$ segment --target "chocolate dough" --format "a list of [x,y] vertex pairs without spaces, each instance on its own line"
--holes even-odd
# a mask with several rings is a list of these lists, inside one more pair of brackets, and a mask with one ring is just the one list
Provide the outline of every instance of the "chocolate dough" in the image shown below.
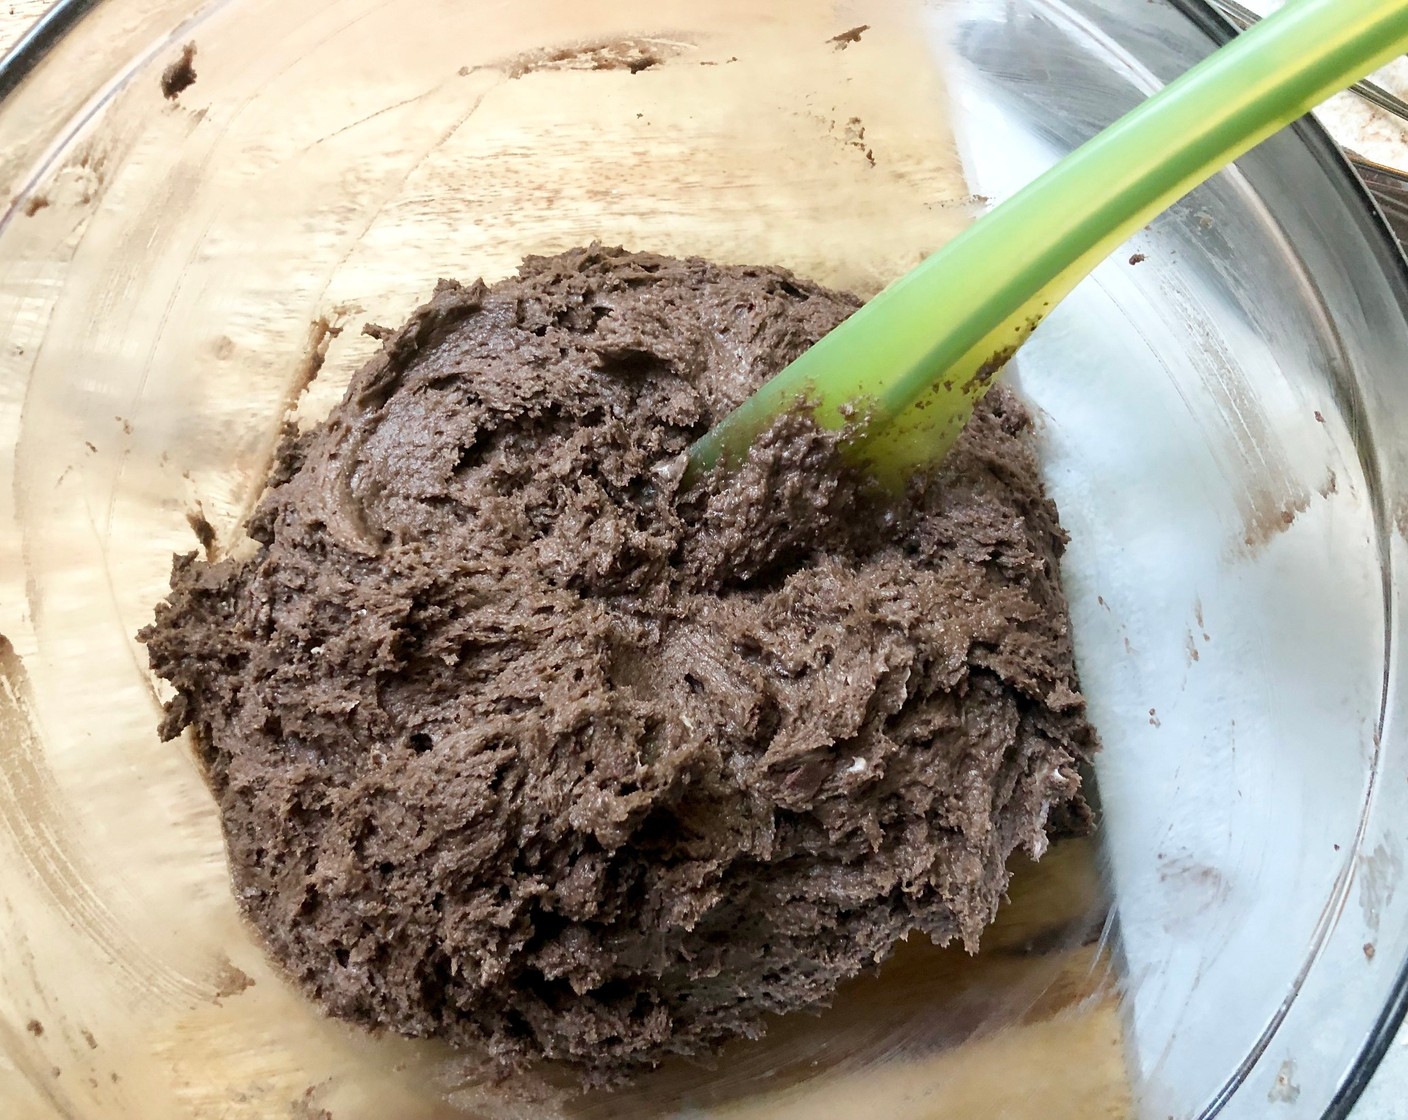
[[1025,411],[1005,389],[993,390],[944,467],[893,504],[872,499],[803,410],[778,421],[739,470],[679,493],[679,454],[716,419],[856,308],[858,302],[771,268],[730,267],[594,247],[525,261],[518,276],[494,285],[445,283],[360,373],[326,423],[286,443],[248,532],[259,545],[250,559],[176,558],[169,596],[143,634],[154,670],[176,687],[162,730],[168,739],[189,725],[221,811],[237,898],[280,964],[336,1017],[483,1048],[509,1066],[540,1057],[568,1060],[595,1084],[765,1028],[764,1014],[823,1006],[839,982],[877,964],[911,930],[976,947],[1006,888],[1009,853],[1043,850],[1050,816],[1081,820],[1076,764],[1095,745],[1080,699],[1057,563],[1064,536],[1039,480]]

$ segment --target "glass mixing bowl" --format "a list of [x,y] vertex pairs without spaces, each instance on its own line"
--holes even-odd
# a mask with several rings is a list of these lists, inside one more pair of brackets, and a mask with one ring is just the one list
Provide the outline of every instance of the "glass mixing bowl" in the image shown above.
[[[1054,314],[1023,352],[1013,377],[1038,412],[1048,480],[1072,537],[1064,568],[1090,706],[1106,745],[1094,774],[1104,819],[1095,841],[1064,841],[1015,876],[1011,901],[977,957],[910,943],[875,977],[849,984],[826,1014],[780,1019],[763,1042],[728,1047],[712,1067],[673,1065],[616,1095],[578,1095],[556,1070],[497,1084],[473,1056],[329,1022],[282,981],[237,916],[212,803],[188,753],[155,737],[161,692],[134,637],[165,590],[171,554],[198,546],[194,526],[211,526],[215,551],[235,550],[283,422],[316,419],[375,345],[359,325],[400,320],[442,277],[502,277],[522,256],[592,241],[786,266],[867,295],[1215,45],[1228,29],[1192,2],[1107,0],[690,0],[84,0],[66,5],[0,74],[0,176],[10,198],[0,223],[0,908],[0,1095],[7,1117],[793,1117],[1343,1117],[1403,1014],[1408,926],[1401,829],[1408,807],[1399,658],[1408,420],[1408,277],[1383,224],[1330,142],[1310,123],[1276,137],[1142,232]],[[194,41],[196,83],[165,98],[161,73]]]

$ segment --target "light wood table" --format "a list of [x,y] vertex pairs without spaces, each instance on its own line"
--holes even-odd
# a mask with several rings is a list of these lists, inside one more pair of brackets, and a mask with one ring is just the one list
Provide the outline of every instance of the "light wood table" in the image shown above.
[[[1400,1036],[1354,1115],[1354,1120],[1402,1120],[1408,1113],[1403,1102],[1408,1099],[1408,1029]],[[0,0],[0,54],[9,49],[20,37],[50,6],[51,0]],[[1346,127],[1346,121],[1332,118],[1328,123],[1333,127]],[[1353,138],[1341,135],[1340,140],[1353,144]],[[1408,152],[1408,138],[1404,138],[1404,150]],[[1375,134],[1374,141],[1383,139]]]
[[0,0],[0,51],[6,50],[49,8],[51,0]]

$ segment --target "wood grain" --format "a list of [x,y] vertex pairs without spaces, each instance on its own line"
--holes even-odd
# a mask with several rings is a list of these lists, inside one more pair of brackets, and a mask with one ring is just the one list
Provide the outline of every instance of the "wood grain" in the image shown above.
[[0,52],[8,52],[23,34],[51,5],[51,0],[0,0]]

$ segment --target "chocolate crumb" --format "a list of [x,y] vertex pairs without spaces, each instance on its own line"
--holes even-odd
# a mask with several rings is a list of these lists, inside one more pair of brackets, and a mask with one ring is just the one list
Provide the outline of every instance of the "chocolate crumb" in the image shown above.
[[167,100],[174,101],[196,81],[197,76],[193,63],[197,48],[195,42],[188,42],[182,47],[180,56],[163,70],[160,81],[161,92]]
[[223,960],[220,964],[215,979],[215,993],[217,1001],[236,996],[254,986],[256,981],[228,960]]
[[835,50],[845,50],[852,44],[860,42],[863,33],[870,29],[870,25],[859,25],[830,38],[828,42],[835,44]]
[[186,513],[186,519],[208,559],[213,557],[216,540],[216,531],[200,509]]

